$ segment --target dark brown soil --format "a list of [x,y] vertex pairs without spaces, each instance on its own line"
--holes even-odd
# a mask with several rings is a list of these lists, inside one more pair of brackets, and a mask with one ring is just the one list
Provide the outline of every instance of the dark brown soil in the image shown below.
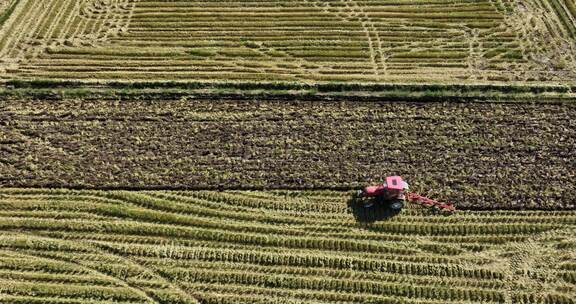
[[399,174],[409,181],[415,191],[454,203],[460,208],[575,208],[576,198],[576,106],[568,104],[443,103],[273,101],[183,100],[146,101],[111,101],[63,100],[37,101],[21,100],[0,102],[0,187],[148,188],[324,188],[349,189],[380,181],[387,175]]

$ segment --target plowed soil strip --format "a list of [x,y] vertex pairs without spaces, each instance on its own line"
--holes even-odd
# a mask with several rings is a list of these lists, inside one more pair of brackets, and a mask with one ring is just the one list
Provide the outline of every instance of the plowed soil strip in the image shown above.
[[401,174],[417,192],[455,203],[459,208],[573,208],[576,195],[576,105],[518,104],[397,103],[311,102],[183,100],[157,101],[95,101],[79,100],[47,101],[1,101],[0,106],[0,187],[151,188],[226,188],[235,189],[250,188],[351,189],[382,180],[388,174]]

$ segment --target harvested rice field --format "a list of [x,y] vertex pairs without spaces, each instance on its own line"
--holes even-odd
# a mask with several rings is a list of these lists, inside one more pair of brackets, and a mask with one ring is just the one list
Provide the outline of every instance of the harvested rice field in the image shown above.
[[5,303],[513,303],[573,303],[576,290],[576,211],[459,211],[450,215],[439,214],[410,205],[396,217],[379,208],[367,209],[355,204],[349,192],[319,191],[93,191],[6,189],[0,191],[0,302]]
[[351,0],[243,1],[188,0],[170,1],[144,0],[47,0],[38,5],[36,0],[14,0],[17,4],[0,29],[0,76],[7,79],[172,80],[330,81],[391,82],[414,83],[426,82],[573,83],[576,78],[576,6],[573,0]]

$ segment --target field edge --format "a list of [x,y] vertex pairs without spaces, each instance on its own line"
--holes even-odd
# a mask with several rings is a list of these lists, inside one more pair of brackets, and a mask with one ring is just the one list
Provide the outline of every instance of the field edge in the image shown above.
[[0,83],[0,98],[36,98],[40,99],[81,98],[116,98],[137,97],[155,99],[161,98],[198,97],[209,96],[223,98],[263,98],[274,99],[337,100],[380,101],[385,100],[439,102],[451,101],[474,102],[539,102],[572,101],[576,100],[576,84],[534,85],[517,84],[503,85],[487,83],[481,84],[458,84],[436,83],[411,84],[407,83],[365,83],[343,82],[247,82],[228,81],[224,82],[212,81],[143,81],[128,82],[124,81],[97,81],[7,80]]

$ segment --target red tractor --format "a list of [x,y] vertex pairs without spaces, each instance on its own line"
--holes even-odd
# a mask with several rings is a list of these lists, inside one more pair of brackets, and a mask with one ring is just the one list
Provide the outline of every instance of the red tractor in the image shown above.
[[407,192],[409,185],[399,176],[388,176],[385,183],[366,187],[362,190],[358,190],[358,197],[363,198],[374,198],[371,200],[367,200],[364,206],[368,208],[373,206],[375,202],[380,204],[387,203],[392,210],[398,211],[402,209],[406,201],[415,202],[427,207],[435,207],[441,210],[451,211],[449,212],[455,211],[455,207],[451,204],[439,202],[419,195],[415,193]]

